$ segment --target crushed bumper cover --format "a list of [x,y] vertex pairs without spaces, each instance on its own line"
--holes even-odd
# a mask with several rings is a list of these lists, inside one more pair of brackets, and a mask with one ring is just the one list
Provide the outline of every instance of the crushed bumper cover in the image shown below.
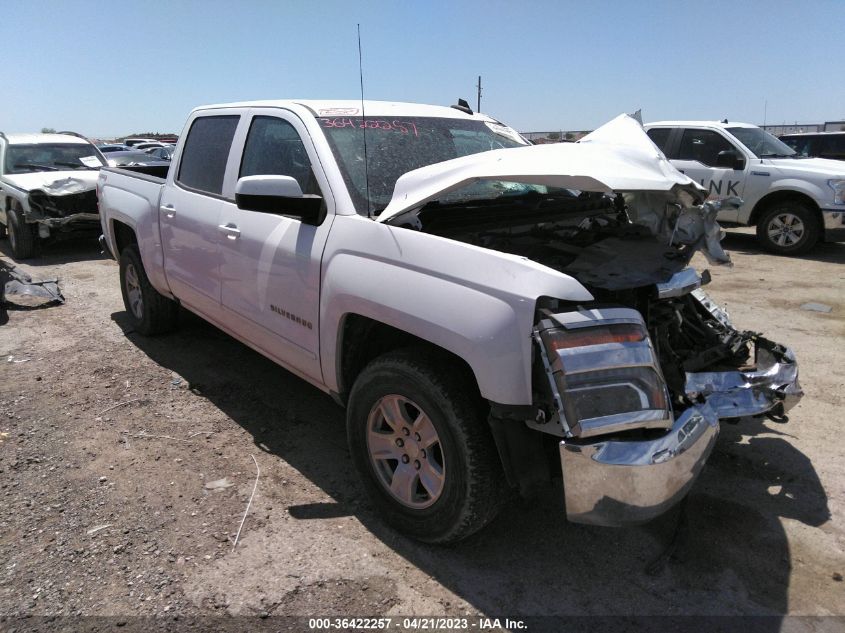
[[88,228],[100,225],[100,217],[98,213],[76,213],[63,217],[40,217],[35,219],[36,222],[43,224],[52,228]]
[[619,526],[646,522],[663,513],[683,498],[692,486],[716,442],[720,418],[730,418],[774,412],[782,415],[803,396],[798,380],[798,370],[792,351],[760,339],[757,350],[757,370],[750,372],[712,372],[687,375],[687,392],[699,401],[681,414],[668,432],[655,439],[638,440],[621,437],[590,442],[563,440],[559,446],[563,472],[567,517],[572,522],[606,526]]

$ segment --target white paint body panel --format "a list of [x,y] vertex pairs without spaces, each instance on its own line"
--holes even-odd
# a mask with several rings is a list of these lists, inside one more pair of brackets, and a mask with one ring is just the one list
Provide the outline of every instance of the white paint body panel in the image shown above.
[[629,116],[621,115],[575,143],[560,143],[489,151],[431,165],[409,172],[398,179],[392,200],[378,219],[383,222],[404,212],[421,206],[431,200],[482,179],[493,179],[596,192],[667,191],[677,186],[696,188],[696,183],[673,167],[643,131],[642,126]]

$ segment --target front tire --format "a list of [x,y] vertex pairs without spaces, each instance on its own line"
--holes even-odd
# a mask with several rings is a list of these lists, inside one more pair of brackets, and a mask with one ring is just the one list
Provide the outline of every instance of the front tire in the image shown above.
[[486,423],[483,403],[471,381],[455,367],[455,361],[419,348],[409,348],[388,353],[371,362],[357,378],[350,395],[347,417],[348,440],[353,461],[370,496],[389,524],[413,538],[432,543],[450,543],[463,539],[485,526],[497,513],[504,495],[504,477],[492,435]]
[[821,227],[815,213],[807,204],[799,200],[786,200],[775,203],[765,211],[758,221],[756,229],[757,237],[765,249],[773,253],[783,255],[801,255],[811,250],[821,237]]
[[146,274],[137,246],[131,245],[124,248],[120,255],[120,281],[124,305],[134,330],[143,335],[152,335],[170,332],[176,328],[178,319],[178,303],[162,295],[152,287]]
[[26,223],[19,208],[12,208],[7,211],[8,231],[10,244],[13,256],[19,260],[32,258],[36,254],[38,237],[36,233],[37,227]]

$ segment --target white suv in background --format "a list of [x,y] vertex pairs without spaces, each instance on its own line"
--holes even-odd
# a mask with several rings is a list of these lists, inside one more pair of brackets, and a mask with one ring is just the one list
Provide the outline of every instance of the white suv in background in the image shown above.
[[100,168],[108,164],[102,154],[90,141],[78,134],[70,132],[51,134],[5,134],[0,131],[0,238],[8,233],[12,254],[17,259],[26,259],[34,256],[42,242],[55,239],[62,234],[97,230],[99,222],[95,187]]
[[719,121],[661,121],[644,125],[649,136],[676,168],[709,189],[711,197],[722,198],[736,196],[744,201],[737,209],[723,209],[717,218],[722,225],[756,226],[758,239],[767,250],[784,255],[806,254],[818,241],[845,241],[845,162],[832,160],[802,157],[786,144],[753,124]]

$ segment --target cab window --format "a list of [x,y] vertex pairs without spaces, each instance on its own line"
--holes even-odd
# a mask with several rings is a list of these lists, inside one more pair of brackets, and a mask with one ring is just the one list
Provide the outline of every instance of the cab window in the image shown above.
[[841,160],[845,159],[845,134],[838,134],[834,135],[826,135],[821,138],[821,147],[819,153],[822,157]]
[[652,128],[647,131],[647,135],[662,152],[666,153],[667,149],[667,145],[671,132],[671,128]]
[[233,138],[240,116],[224,115],[226,116],[206,116],[198,118],[192,124],[184,145],[178,173],[177,182],[187,188],[205,193],[221,195],[225,171]]
[[707,166],[716,166],[718,154],[723,151],[734,149],[733,145],[719,133],[711,130],[685,129],[683,133],[678,151],[677,159],[698,161]]
[[239,177],[258,175],[281,175],[293,177],[298,182],[304,194],[320,194],[313,170],[304,145],[295,128],[287,120],[268,116],[255,116],[250,126],[243,154]]

